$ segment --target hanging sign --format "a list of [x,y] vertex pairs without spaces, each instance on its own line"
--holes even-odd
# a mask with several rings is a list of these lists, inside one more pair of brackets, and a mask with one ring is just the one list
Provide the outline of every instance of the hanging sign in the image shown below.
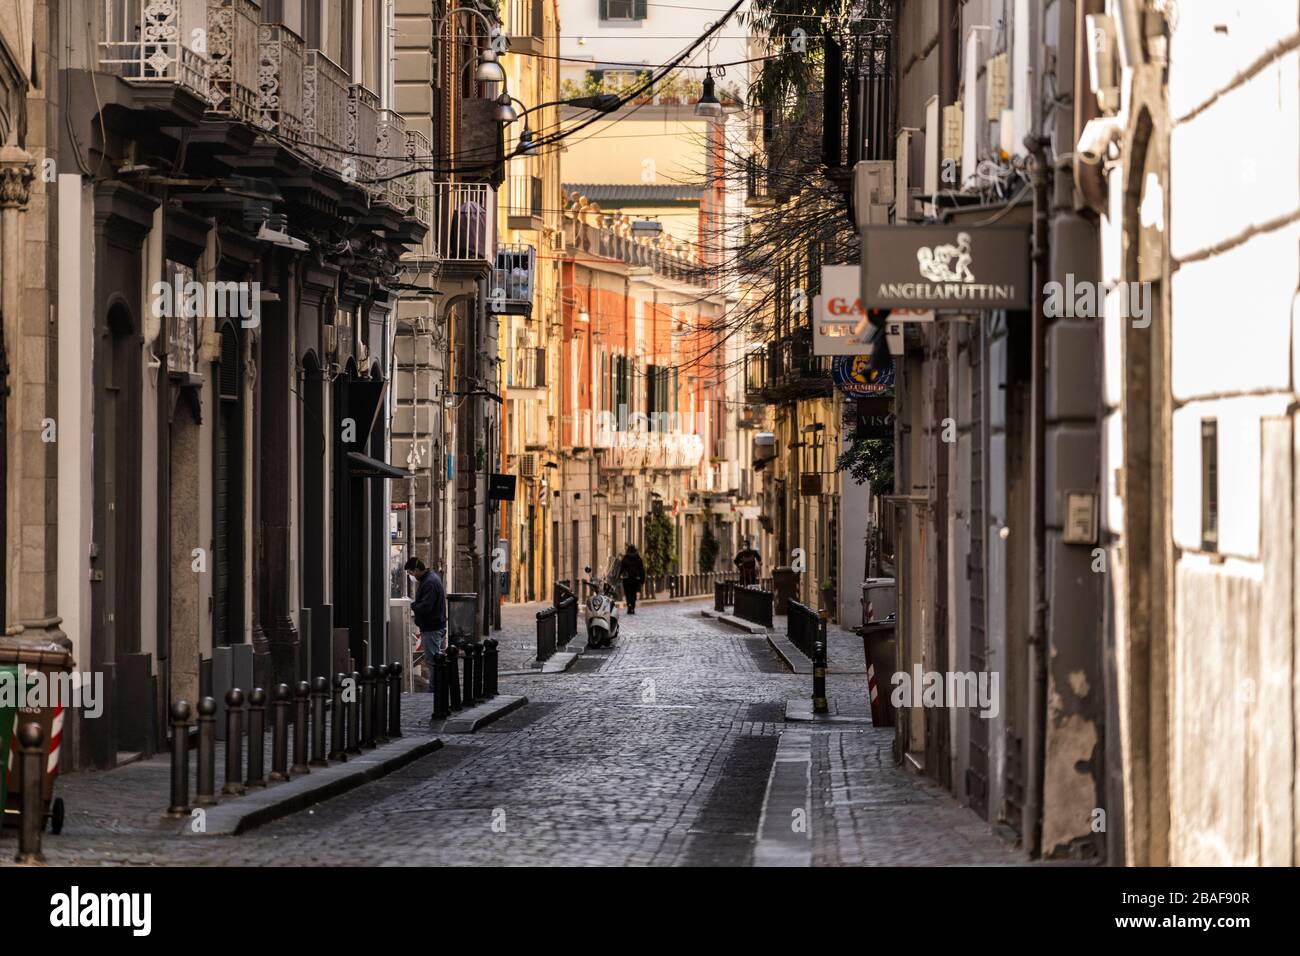
[[[861,267],[857,265],[831,265],[822,267],[822,292],[814,298],[814,354],[832,356],[870,354],[877,330],[867,322],[860,294]],[[900,309],[891,312],[886,319],[900,331],[902,322],[922,322],[935,320],[933,309]],[[901,355],[901,334],[896,338],[891,334],[891,351]],[[895,343],[900,347],[895,351],[893,347]]]
[[1022,226],[892,226],[868,226],[863,232],[863,297],[865,308],[910,309],[1027,309],[1030,303],[1029,248],[1029,228]]
[[847,397],[862,397],[883,395],[891,392],[894,382],[894,370],[892,366],[882,371],[872,370],[870,366],[870,356],[864,355],[836,356],[833,360],[831,369],[833,382]]

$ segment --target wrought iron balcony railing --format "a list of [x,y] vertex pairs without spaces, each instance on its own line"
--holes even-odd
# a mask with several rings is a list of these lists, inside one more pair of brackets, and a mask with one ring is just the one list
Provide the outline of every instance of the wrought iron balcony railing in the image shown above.
[[208,49],[211,62],[211,80],[209,96],[210,112],[252,123],[256,122],[256,91],[259,86],[260,55],[258,26],[259,10],[250,0],[208,0]]
[[488,265],[494,262],[496,249],[494,221],[495,217],[494,191],[485,183],[434,182],[432,194],[433,221],[431,231],[435,253],[444,262],[470,262]]
[[284,25],[265,23],[259,26],[259,42],[260,54],[257,93],[257,125],[262,130],[276,133],[294,142],[302,141],[303,125],[304,46],[301,39]]
[[495,312],[507,314],[523,314],[531,312],[532,307],[535,269],[535,250],[533,246],[524,244],[511,244],[498,247],[488,295],[489,307]]
[[383,109],[378,114],[376,154],[381,157],[375,164],[377,178],[382,181],[377,186],[381,198],[405,212],[412,205],[408,198],[410,176],[398,176],[410,169],[411,165],[407,160],[407,131],[404,117],[394,111]]
[[431,143],[421,131],[408,129],[405,133],[405,156],[410,169],[419,170],[394,182],[402,188],[405,205],[413,206],[416,218],[428,228],[419,251],[411,254],[428,260],[437,256],[436,236],[433,228],[434,216],[434,187],[432,175],[427,168],[430,164],[432,152]]
[[307,54],[303,86],[303,135],[307,151],[323,166],[341,175],[343,171],[345,124],[348,102],[347,75],[320,49],[310,49]]
[[179,0],[152,0],[143,4],[105,3],[101,26],[102,34],[98,44],[98,62],[100,69],[134,83],[175,84],[207,101],[210,89],[210,65],[207,57],[191,49],[185,41],[197,29],[206,29],[206,21]]
[[354,165],[345,168],[345,175],[349,168],[352,174],[344,176],[360,182],[365,190],[372,195],[380,195],[383,186],[374,182],[376,178],[376,163],[379,114],[378,96],[362,85],[354,84],[348,87],[348,93],[345,132],[345,145],[351,155],[344,158],[346,163],[349,159]]

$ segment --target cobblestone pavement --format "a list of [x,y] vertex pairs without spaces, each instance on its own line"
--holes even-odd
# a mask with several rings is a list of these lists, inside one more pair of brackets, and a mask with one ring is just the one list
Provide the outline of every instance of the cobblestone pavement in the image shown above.
[[[445,747],[380,780],[238,837],[170,834],[151,824],[166,803],[166,764],[152,766],[157,790],[114,786],[111,773],[74,775],[61,783],[70,805],[65,834],[44,838],[48,862],[62,864],[406,865],[749,865],[780,733],[797,727],[784,722],[785,702],[810,693],[809,678],[788,673],[762,636],[747,635],[702,617],[700,602],[648,606],[622,622],[622,636],[612,649],[584,654],[567,674],[503,676],[501,693],[527,695],[531,703],[472,735],[444,737]],[[797,731],[812,734],[810,838],[813,864],[1008,863],[1018,857],[979,820],[942,791],[891,764],[888,731],[861,724],[799,725]],[[536,605],[505,608],[501,636],[504,658],[522,663]],[[865,696],[865,676],[831,674],[827,691],[841,700]],[[403,727],[418,733],[425,701],[408,697]],[[13,858],[13,831],[0,838],[0,864]]]

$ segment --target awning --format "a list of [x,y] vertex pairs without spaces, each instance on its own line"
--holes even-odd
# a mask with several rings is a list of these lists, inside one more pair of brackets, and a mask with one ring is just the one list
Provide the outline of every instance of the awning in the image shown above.
[[347,457],[350,474],[357,477],[373,478],[409,479],[413,477],[413,473],[358,452],[348,452]]

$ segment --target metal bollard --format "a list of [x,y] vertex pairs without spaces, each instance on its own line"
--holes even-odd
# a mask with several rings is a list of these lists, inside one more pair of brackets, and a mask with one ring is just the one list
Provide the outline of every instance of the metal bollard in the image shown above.
[[820,639],[814,644],[813,699],[813,713],[822,714],[828,713],[828,708],[826,696],[826,643]]
[[498,694],[498,643],[496,639],[490,638],[484,642],[484,663],[485,671],[483,684],[485,696],[490,699]]
[[19,758],[19,787],[21,812],[18,850],[14,861],[25,864],[41,862],[43,858],[41,850],[41,837],[45,822],[42,795],[43,774],[45,761],[43,752],[44,732],[40,724],[34,721],[23,724],[18,730]]
[[450,715],[450,698],[447,677],[447,656],[444,652],[440,651],[433,656],[432,673],[431,678],[433,682],[434,694],[434,708],[432,716],[434,720],[445,719]]
[[458,670],[459,648],[450,642],[445,653],[446,660],[445,677],[448,693],[448,713],[460,710],[462,706]]
[[376,743],[381,745],[388,742],[388,705],[389,683],[389,665],[381,664],[376,667],[375,702],[375,717],[373,723]]
[[198,728],[199,732],[198,755],[197,788],[194,804],[198,806],[210,806],[218,802],[215,792],[215,716],[217,707],[216,702],[211,696],[201,698],[198,707]]
[[240,688],[230,688],[225,695],[226,709],[226,778],[222,791],[222,795],[237,796],[245,793],[245,788],[242,782],[241,764],[242,766],[243,714],[244,695]]
[[345,706],[343,702],[343,685],[346,677],[341,671],[333,676],[333,692],[331,702],[331,745],[328,759],[343,762],[347,760],[345,731],[346,727]]
[[266,787],[267,783],[264,766],[266,713],[266,693],[263,688],[255,687],[249,694],[248,744],[249,751],[246,787]]
[[397,739],[402,737],[401,728],[401,680],[403,669],[401,662],[395,661],[389,665],[388,718],[388,727],[387,736],[391,739]]
[[273,692],[272,770],[270,776],[271,782],[290,780],[288,764],[288,715],[290,704],[290,689],[286,683],[278,683]]
[[299,681],[295,688],[294,711],[294,744],[292,774],[305,774],[310,772],[308,764],[309,756],[308,749],[309,713],[311,686],[307,681]]
[[483,643],[477,643],[473,645],[474,670],[473,689],[476,702],[485,700],[484,657],[485,649]]
[[183,700],[177,700],[171,707],[172,746],[171,753],[171,803],[166,813],[169,817],[182,817],[190,812],[189,797],[188,731],[191,708],[189,703]]
[[325,677],[319,676],[313,679],[311,687],[311,756],[309,762],[311,766],[326,766],[325,705],[329,690],[329,682]]
[[362,672],[361,717],[361,747],[372,750],[376,745],[374,723],[375,686],[376,682],[376,668],[372,665],[366,665]]
[[471,707],[475,704],[474,689],[474,654],[473,649],[475,645],[467,642],[463,652],[464,658],[463,678],[462,701],[465,708]]
[[352,755],[361,755],[361,728],[360,721],[362,706],[361,694],[362,688],[362,676],[360,672],[354,670],[350,676],[352,684],[352,700],[346,704],[348,718],[347,737],[347,752]]

